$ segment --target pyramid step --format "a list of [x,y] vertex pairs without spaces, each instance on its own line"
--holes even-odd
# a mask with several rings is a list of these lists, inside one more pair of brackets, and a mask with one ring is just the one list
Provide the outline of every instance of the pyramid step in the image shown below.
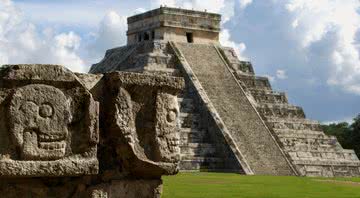
[[360,174],[360,168],[359,170],[360,163],[358,162],[352,162],[344,161],[340,162],[336,161],[323,161],[315,160],[317,161],[305,160],[295,160],[297,161],[293,161],[293,162],[302,176],[317,177],[350,177],[359,176]]
[[240,61],[235,52],[233,48],[225,47],[221,47],[221,51],[223,52],[224,57],[232,68],[233,70],[243,74],[253,75],[254,73],[253,67],[250,61]]
[[196,113],[190,113],[180,112],[179,120],[181,128],[196,128],[200,126],[200,115]]
[[288,153],[291,157],[292,160],[329,160],[348,161],[352,161],[357,162],[358,160],[358,158],[353,150],[349,150],[343,149],[345,150],[329,152],[330,151],[310,151],[306,152],[296,151],[289,151]]
[[198,157],[185,155],[181,155],[181,160],[190,160],[196,162],[207,162],[214,163],[223,162],[223,159],[218,157]]
[[183,133],[199,133],[206,132],[202,130],[197,128],[180,128],[180,132]]
[[280,138],[280,141],[284,150],[289,152],[292,151],[302,151],[306,152],[309,151],[327,151],[331,152],[344,150],[336,139],[310,139],[284,138]]
[[208,142],[210,141],[209,137],[206,132],[207,131],[202,130],[198,130],[192,129],[192,130],[188,132],[188,131],[183,132],[182,129],[180,130],[181,142],[191,143],[195,143]]
[[308,145],[304,145],[286,146],[288,145],[282,146],[284,151],[289,152],[316,152],[314,151],[323,152],[340,152],[343,148],[338,144],[336,145],[318,145],[314,146]]
[[253,76],[249,75],[239,75],[237,74],[236,76],[238,80],[242,82],[246,87],[247,88],[253,88],[267,90],[271,90],[271,86],[269,81],[268,78],[264,77]]
[[301,109],[303,108],[287,103],[260,103],[256,105],[258,106],[256,107],[261,108],[266,108],[277,109],[281,109],[296,110]]
[[194,118],[195,119],[199,119],[200,117],[201,116],[197,113],[191,113],[181,112],[179,117],[181,118],[185,117],[189,117],[190,116]]
[[257,106],[257,110],[258,110],[260,114],[266,117],[284,118],[297,119],[305,118],[305,114],[302,108],[288,104],[258,104]]
[[[143,73],[155,74],[160,75],[179,76],[180,74],[180,70],[172,68],[160,68],[159,65],[157,65],[153,67],[145,67]],[[127,70],[123,70],[126,71],[130,72],[133,70],[129,69]],[[164,66],[166,66],[165,64]]]
[[213,170],[222,169],[224,164],[222,159],[221,158],[213,157],[184,157],[182,156],[180,164],[180,170],[193,171],[209,171]]
[[350,177],[359,176],[360,174],[359,167],[353,166],[343,166],[323,165],[307,165],[303,166],[299,166],[302,168],[299,168],[300,172],[301,175],[311,177]]
[[186,98],[182,97],[178,97],[178,102],[181,103],[193,103],[193,99],[185,97]]
[[304,132],[302,133],[298,132],[300,133],[283,133],[276,135],[280,138],[297,139],[303,139],[314,140],[312,139],[321,140],[328,140],[332,141],[336,140],[336,137],[327,135],[323,133],[308,133]]
[[211,156],[215,154],[216,152],[216,146],[210,143],[188,143],[186,144],[182,144],[180,145],[181,153],[182,155],[195,156]]
[[343,165],[339,166],[335,165],[298,165],[300,172],[301,175],[311,177],[350,177],[359,176],[360,174],[359,167],[353,166],[349,166]]
[[273,129],[273,130],[278,136],[287,135],[299,134],[300,135],[306,135],[321,136],[325,136],[326,134],[322,131],[303,130],[286,129]]
[[320,123],[316,121],[304,119],[288,119],[274,118],[266,117],[266,121],[269,127],[275,129],[283,129],[302,130],[307,130],[318,131],[322,131],[322,129]]
[[180,108],[180,112],[186,113],[190,113],[194,111],[194,107],[193,100],[189,98],[180,98],[182,99],[178,101],[179,103]]
[[281,104],[287,104],[288,102],[288,100],[286,94],[283,92],[276,92],[276,91],[260,89],[261,90],[254,89],[250,89],[252,90],[249,90],[251,94],[254,98],[256,102],[260,104],[264,103]]
[[293,164],[298,165],[306,165],[311,166],[309,165],[318,166],[334,166],[334,167],[338,166],[338,167],[342,166],[346,167],[355,167],[359,168],[360,167],[360,163],[359,161],[343,160],[321,160],[315,159],[313,160],[293,160]]

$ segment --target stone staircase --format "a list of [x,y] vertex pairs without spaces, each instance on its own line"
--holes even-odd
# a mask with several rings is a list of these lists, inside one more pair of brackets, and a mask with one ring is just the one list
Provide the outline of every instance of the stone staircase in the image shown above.
[[325,135],[322,130],[319,122],[306,119],[305,113],[302,108],[289,104],[285,93],[277,92],[273,91],[267,78],[255,76],[251,64],[239,61],[231,48],[222,48],[222,54],[238,80],[248,95],[261,116],[275,136],[283,150],[296,168],[299,174],[305,176],[325,176],[329,177],[356,176],[360,175],[359,169],[360,163],[354,151],[343,149],[335,137]]
[[[215,110],[212,115],[218,114],[221,121],[221,127],[226,128],[226,132],[222,132],[225,137],[231,139],[237,150],[232,150],[236,154],[240,152],[243,153],[237,156],[240,160],[240,164],[250,167],[252,174],[269,175],[292,175],[295,173],[285,155],[259,115],[235,78],[220,55],[216,47],[212,45],[179,43],[173,44],[174,48],[184,68],[190,67],[191,72],[189,74],[193,81],[198,81],[201,86],[196,87],[196,91],[201,92],[207,96],[203,99],[208,103],[208,99]],[[271,87],[266,78],[260,78],[256,80],[249,78],[247,83],[253,83],[253,86],[261,88],[271,91]],[[251,73],[251,68],[247,67]]]
[[178,98],[180,109],[180,118],[181,150],[181,154],[180,171],[226,171],[224,168],[224,162],[219,154],[218,154],[215,143],[210,137],[207,130],[201,127],[200,119],[201,119],[200,115],[197,111],[193,99],[189,96],[184,96],[189,94],[186,90],[185,93]]

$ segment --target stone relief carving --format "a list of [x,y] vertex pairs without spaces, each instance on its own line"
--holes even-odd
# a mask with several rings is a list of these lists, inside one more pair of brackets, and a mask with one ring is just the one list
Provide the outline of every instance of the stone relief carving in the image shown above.
[[66,140],[68,137],[68,131],[67,127],[71,120],[70,103],[62,91],[54,87],[40,84],[34,84],[18,88],[12,96],[9,108],[9,131],[15,144],[20,150],[21,159],[28,160],[56,160],[65,157]]
[[177,119],[179,115],[180,111],[179,112],[179,107],[176,96],[168,93],[161,92],[157,94],[156,109],[156,151],[160,161],[167,162],[175,162],[180,160],[180,133],[174,133],[177,129]]
[[[147,177],[159,177],[164,174],[175,174],[178,170],[178,163],[180,159],[180,136],[177,130],[177,119],[179,111],[176,94],[183,86],[183,81],[177,81],[172,85],[170,84],[164,89],[161,83],[165,84],[168,78],[160,77],[144,78],[144,75],[115,73],[113,74],[108,74],[108,82],[107,86],[110,86],[113,91],[112,100],[112,104],[108,111],[107,118],[109,121],[110,131],[117,136],[120,134],[120,143],[117,143],[117,151],[119,158],[123,160],[125,169],[136,175],[144,175]],[[134,81],[129,81],[129,76],[133,77]]]
[[50,65],[14,65],[3,67],[0,72],[0,94],[3,98],[0,102],[0,111],[3,117],[0,121],[0,161],[0,176],[31,176],[35,177],[50,176],[73,176],[87,174],[96,174],[98,170],[97,150],[98,134],[98,104],[93,99],[90,93],[72,72],[60,66]]
[[180,157],[179,136],[177,125],[179,110],[176,94],[184,87],[183,79],[170,77],[118,72],[97,75],[87,74],[75,74],[61,66],[51,65],[13,65],[0,68],[0,179],[0,192],[7,192],[5,197],[37,197],[41,198],[54,197],[160,197],[162,187],[161,176],[165,174],[177,174]]

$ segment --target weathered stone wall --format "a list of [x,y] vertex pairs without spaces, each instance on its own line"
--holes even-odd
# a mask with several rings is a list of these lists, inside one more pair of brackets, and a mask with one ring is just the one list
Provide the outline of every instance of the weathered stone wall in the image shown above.
[[160,28],[159,31],[163,36],[163,40],[167,41],[171,41],[183,43],[188,43],[187,36],[186,38],[186,33],[192,33],[193,39],[193,43],[202,44],[218,44],[219,42],[219,33],[216,32],[200,31],[188,29],[176,28],[163,27],[165,28]]
[[[134,54],[134,52],[138,49],[138,45],[133,45],[129,46],[125,46],[107,50],[105,54],[105,58],[100,62],[97,64],[92,65],[89,72],[92,73],[104,73],[110,71],[114,71],[120,67],[121,67],[122,63],[126,61],[130,56]],[[124,70],[128,68],[127,67],[123,68],[120,69]],[[103,67],[103,65],[105,65],[108,67]]]
[[358,176],[360,173],[360,161],[353,150],[347,150],[343,149],[335,137],[325,135],[322,130],[320,124],[316,121],[306,119],[305,114],[302,108],[289,104],[285,93],[277,92],[273,91],[267,78],[263,77],[257,77],[251,69],[253,67],[247,62],[240,62],[232,48],[221,48],[222,54],[238,80],[242,87],[246,92],[249,99],[256,108],[269,128],[272,132],[282,149],[287,155],[299,174],[303,176],[343,177],[344,176]]
[[0,127],[1,138],[0,147],[0,176],[16,177],[21,176],[35,177],[52,176],[75,176],[98,173],[97,144],[99,140],[98,121],[98,104],[94,100],[91,94],[72,73],[60,67],[52,66],[17,65],[1,68],[0,79],[1,93],[0,110],[1,114]]
[[128,45],[136,44],[137,43],[148,40],[157,40],[170,41],[187,42],[186,35],[187,32],[193,33],[194,37],[194,42],[200,42],[209,43],[218,42],[219,37],[221,16],[217,14],[197,11],[174,8],[163,7],[128,18],[128,29],[127,33],[128,39]]
[[89,74],[75,74],[61,66],[51,65],[13,65],[0,68],[0,138],[0,189],[1,197],[37,197],[41,198],[56,197],[62,198],[79,197],[161,197],[161,175],[177,174],[179,168],[180,152],[180,136],[177,126],[179,111],[176,94],[184,87],[183,79],[161,76],[150,76],[142,74],[124,73],[119,72],[95,75]]
[[128,46],[111,49],[107,51],[104,58],[98,63],[91,66],[90,73],[102,73],[116,71],[122,71],[144,73],[148,73],[162,75],[179,76],[178,70],[175,69],[176,65],[175,63],[176,59],[169,51],[169,46],[166,42],[158,41],[152,42],[144,42]]

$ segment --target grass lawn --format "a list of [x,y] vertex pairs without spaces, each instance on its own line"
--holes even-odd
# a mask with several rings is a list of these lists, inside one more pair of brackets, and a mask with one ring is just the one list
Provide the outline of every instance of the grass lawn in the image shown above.
[[181,173],[175,176],[169,176],[163,177],[164,185],[163,194],[162,198],[214,198],[234,197],[247,198],[360,198],[360,178],[317,178],[295,177],[260,176],[245,176],[237,174],[217,173]]

